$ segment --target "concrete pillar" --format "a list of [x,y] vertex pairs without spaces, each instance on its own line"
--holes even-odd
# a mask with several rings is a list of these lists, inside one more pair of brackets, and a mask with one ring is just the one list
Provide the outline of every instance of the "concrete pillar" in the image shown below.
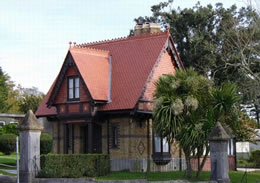
[[222,126],[218,121],[216,125],[216,126],[211,132],[209,136],[210,148],[211,171],[211,175],[209,179],[217,181],[219,183],[230,183],[229,175],[228,174],[229,170],[228,163],[227,144],[230,138]]
[[43,126],[42,125],[37,119],[31,110],[29,110],[26,115],[23,121],[19,126],[20,144],[20,169],[19,173],[20,177],[20,183],[32,183],[34,178],[38,173],[40,169],[40,139],[41,131],[43,130]]

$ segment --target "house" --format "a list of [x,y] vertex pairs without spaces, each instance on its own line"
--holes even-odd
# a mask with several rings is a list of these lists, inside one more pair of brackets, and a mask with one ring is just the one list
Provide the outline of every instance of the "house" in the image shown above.
[[[175,69],[182,69],[183,65],[174,45],[174,42],[169,32],[161,32],[159,24],[146,23],[144,25],[135,25],[135,35],[123,38],[99,42],[80,44],[75,45],[69,49],[61,69],[58,75],[36,113],[36,116],[46,123],[52,126],[53,140],[53,153],[101,153],[110,154],[112,170],[129,169],[136,167],[136,161],[140,159],[152,159],[155,165],[161,166],[168,163],[174,157],[179,157],[179,151],[175,144],[169,145],[166,140],[156,136],[152,129],[152,116],[154,83],[162,74],[174,73]],[[144,170],[146,162],[142,161],[137,165],[140,169]],[[173,165],[178,170],[180,160]]]
[[109,154],[111,159],[111,170],[122,170],[145,171],[149,167],[151,171],[162,171],[184,169],[185,165],[184,156],[176,143],[168,144],[167,140],[157,136],[152,126],[153,93],[155,89],[154,82],[161,76],[165,74],[174,73],[176,69],[183,69],[183,65],[175,47],[173,39],[168,31],[161,32],[159,24],[146,23],[144,24],[135,26],[134,35],[123,38],[91,43],[76,44],[69,49],[61,69],[50,89],[36,113],[37,117],[42,120],[45,126],[52,126],[53,142],[53,153],[100,153]]
[[17,124],[21,122],[22,122],[23,118],[24,120],[25,115],[23,114],[6,113],[0,113],[0,127],[1,127],[8,124],[13,124],[11,123]]

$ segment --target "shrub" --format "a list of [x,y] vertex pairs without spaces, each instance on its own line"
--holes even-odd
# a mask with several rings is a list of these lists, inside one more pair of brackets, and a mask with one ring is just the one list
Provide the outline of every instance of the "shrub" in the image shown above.
[[45,133],[42,133],[40,139],[40,154],[47,154],[51,152],[52,148],[52,138],[49,134]]
[[251,157],[249,158],[253,161],[251,162],[254,162],[257,167],[260,167],[260,150],[256,150],[251,152]]
[[91,177],[104,175],[108,173],[109,173],[110,167],[110,162],[109,157],[108,155],[96,154],[49,154],[47,155],[41,155],[41,170],[38,176],[40,177],[57,178],[77,178],[86,176]]
[[16,134],[14,135],[18,136],[19,132],[18,128],[17,130],[18,124],[14,123],[10,123],[8,124],[3,126],[2,129],[2,133],[5,134]]
[[4,153],[5,155],[9,155],[13,152],[15,152],[16,148],[16,135],[12,134],[2,134],[0,137],[0,151]]

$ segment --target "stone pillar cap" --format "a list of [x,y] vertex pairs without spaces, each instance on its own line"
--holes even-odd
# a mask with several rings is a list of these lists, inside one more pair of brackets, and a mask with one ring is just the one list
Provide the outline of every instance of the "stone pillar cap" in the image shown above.
[[216,126],[214,127],[209,135],[209,140],[212,141],[216,141],[229,140],[230,138],[230,137],[226,132],[224,128],[222,126],[220,122],[217,122]]
[[42,131],[43,129],[43,128],[42,124],[38,121],[36,117],[32,111],[33,110],[29,110],[26,115],[23,121],[19,125],[18,129],[21,131],[27,131],[31,130],[36,131]]

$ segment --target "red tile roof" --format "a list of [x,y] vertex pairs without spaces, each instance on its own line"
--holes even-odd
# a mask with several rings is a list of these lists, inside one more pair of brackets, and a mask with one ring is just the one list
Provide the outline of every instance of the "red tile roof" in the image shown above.
[[48,108],[47,106],[47,102],[49,99],[51,93],[55,85],[56,81],[57,80],[55,80],[50,88],[48,92],[44,98],[42,102],[38,108],[35,114],[37,117],[42,116],[46,116],[55,115],[57,114],[56,110],[56,107],[54,107]]
[[69,50],[71,54],[75,63],[76,63],[78,69],[89,91],[92,98],[92,99],[97,100],[102,100],[107,101],[108,99],[109,81],[109,52],[107,51],[100,50],[88,48],[73,48]]
[[[105,73],[102,73],[92,65],[93,71],[84,65],[85,53],[86,48],[92,48],[106,50],[112,55],[112,85],[111,96],[112,102],[104,105],[100,110],[116,110],[133,109],[137,102],[154,65],[159,58],[163,48],[168,41],[169,35],[167,32],[153,34],[136,36],[130,37],[107,41],[99,42],[77,45],[78,48],[72,49],[71,50],[72,55],[79,69],[81,74],[91,72],[91,76],[94,77],[88,79],[86,74],[86,80],[85,80],[87,87],[99,87],[99,84],[96,85],[92,80],[99,81],[99,75],[107,75],[106,70],[107,66],[101,66],[102,61],[97,61],[98,66],[103,67],[99,70],[104,70]],[[41,116],[44,114],[48,114],[45,104],[49,97],[48,95],[47,95],[37,111],[36,115]],[[107,93],[102,93],[107,89],[104,83],[107,82],[102,76],[101,82],[103,87],[102,92],[97,88],[97,94],[103,98],[107,97]],[[91,95],[96,95],[92,92],[90,91]],[[103,60],[105,63],[107,56]]]

